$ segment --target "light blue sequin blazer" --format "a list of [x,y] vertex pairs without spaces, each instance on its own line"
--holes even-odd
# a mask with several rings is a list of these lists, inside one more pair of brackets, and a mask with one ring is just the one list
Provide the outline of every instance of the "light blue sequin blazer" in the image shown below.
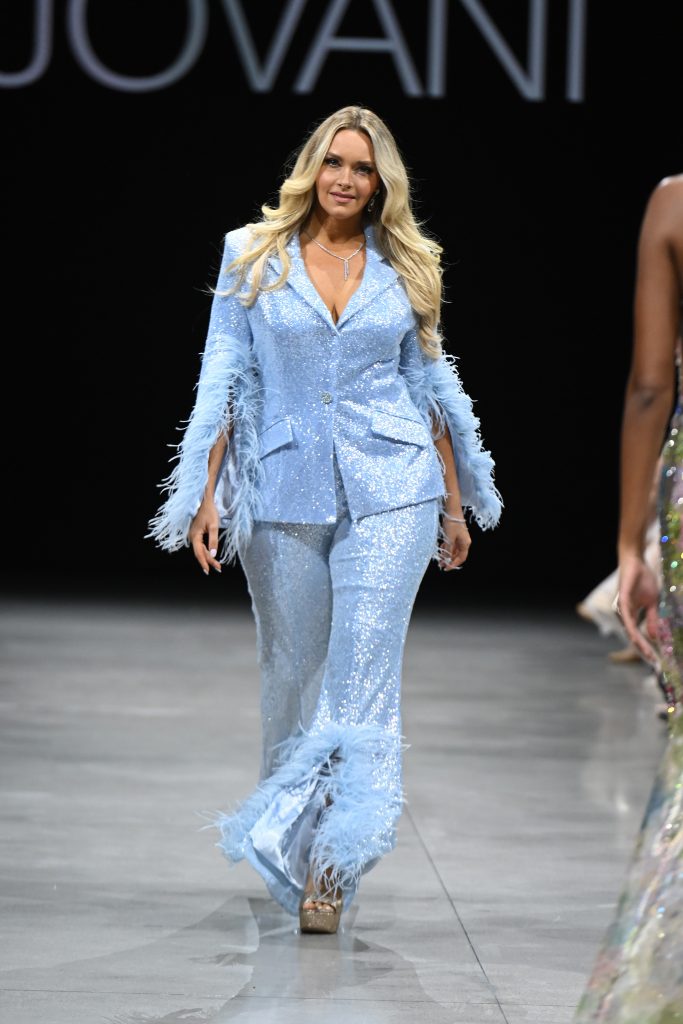
[[[368,226],[366,265],[362,280],[336,324],[307,274],[296,232],[286,247],[293,263],[284,288],[262,293],[249,309],[236,296],[215,294],[194,408],[178,450],[175,468],[163,485],[169,496],[150,524],[152,537],[169,552],[188,543],[188,528],[200,504],[208,477],[208,454],[219,435],[232,421],[233,431],[214,494],[223,526],[221,559],[228,562],[249,538],[254,520],[317,523],[334,522],[336,513],[333,453],[335,449],[352,519],[444,495],[443,472],[430,430],[448,426],[453,444],[462,499],[483,529],[497,524],[502,504],[493,480],[493,460],[483,448],[471,400],[462,388],[452,357],[428,358],[419,346],[415,316],[399,276],[378,248],[372,228]],[[225,268],[245,247],[248,229],[242,228],[227,234],[221,268]],[[281,273],[280,259],[270,258],[264,281],[273,282]],[[216,291],[228,289],[234,280],[221,272]]]

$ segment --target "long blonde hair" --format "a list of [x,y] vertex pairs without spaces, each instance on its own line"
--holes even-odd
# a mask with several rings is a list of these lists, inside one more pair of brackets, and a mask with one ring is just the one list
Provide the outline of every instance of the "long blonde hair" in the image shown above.
[[[356,106],[347,106],[330,115],[313,130],[301,148],[291,171],[279,189],[279,206],[261,206],[263,219],[248,226],[251,235],[249,247],[224,270],[236,273],[236,282],[230,293],[248,287],[238,295],[246,306],[252,306],[260,291],[270,291],[284,287],[291,264],[285,245],[308,219],[316,199],[315,182],[336,132],[346,129],[364,133],[373,145],[375,163],[380,179],[380,191],[371,211],[365,210],[366,217],[373,226],[379,249],[403,280],[410,303],[418,318],[420,343],[425,352],[435,359],[442,353],[439,326],[442,296],[441,246],[423,232],[411,209],[410,184],[407,171],[391,132],[381,119],[369,109]],[[267,258],[275,255],[281,259],[282,273],[273,284],[262,284]]]

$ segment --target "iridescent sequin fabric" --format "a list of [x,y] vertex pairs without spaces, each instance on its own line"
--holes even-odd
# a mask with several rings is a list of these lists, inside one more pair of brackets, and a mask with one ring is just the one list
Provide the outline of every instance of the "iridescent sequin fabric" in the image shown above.
[[[432,441],[434,426],[440,434],[447,426],[454,449],[462,503],[483,530],[495,526],[501,514],[501,498],[493,481],[493,459],[483,446],[471,397],[464,391],[453,357],[428,358],[418,342],[417,321],[402,280],[377,245],[372,227],[366,227],[366,264],[361,281],[336,323],[308,276],[296,231],[286,246],[291,265],[284,287],[261,292],[253,306],[245,307],[234,292],[235,278],[222,272],[214,298],[195,404],[175,457],[176,466],[163,485],[168,497],[151,521],[149,536],[169,552],[187,544],[189,526],[200,505],[208,477],[208,454],[220,434],[233,430],[228,452],[218,474],[214,497],[223,529],[219,545],[221,561],[230,562],[248,539],[255,521],[329,524],[335,521],[335,493],[332,453],[339,459],[351,519],[443,496],[444,488],[441,466]],[[244,252],[249,238],[248,227],[227,234],[222,261],[223,269]],[[281,277],[282,263],[274,256],[268,259],[263,285],[272,288]]]
[[669,738],[653,787],[615,917],[609,928],[574,1020],[579,1024],[683,1024],[683,715],[681,706],[683,662],[683,533],[681,529],[683,508],[683,412],[679,409],[674,417],[664,449],[659,506],[661,530],[662,581],[659,639],[660,659],[669,706]]
[[415,597],[436,541],[439,515],[437,499],[351,520],[337,459],[333,459],[337,514],[333,524],[256,523],[251,541],[239,555],[247,577],[257,626],[262,692],[263,754],[259,789],[233,814],[219,814],[214,823],[221,835],[218,845],[231,862],[246,858],[263,877],[272,895],[292,914],[298,910],[311,860],[320,876],[325,872],[343,888],[347,906],[353,897],[361,875],[394,846],[396,825],[402,807],[400,683],[404,643]]
[[[431,557],[438,557],[439,511],[445,496],[444,466],[433,441],[447,429],[453,446],[462,503],[483,530],[496,525],[503,505],[493,481],[493,459],[483,446],[472,402],[461,383],[452,357],[428,358],[419,343],[417,318],[403,282],[367,226],[366,262],[361,282],[336,321],[308,277],[296,231],[285,246],[291,267],[281,288],[281,257],[269,256],[259,297],[247,308],[223,274],[215,294],[195,406],[178,453],[177,466],[165,484],[169,496],[152,523],[151,535],[169,551],[187,543],[188,529],[206,490],[208,455],[219,435],[233,429],[213,497],[223,529],[221,559],[228,562],[237,552],[247,577],[257,624],[262,686],[263,752],[259,787],[234,813],[221,813],[210,826],[220,829],[219,846],[231,861],[247,858],[285,908],[296,914],[308,871],[342,888],[348,905],[362,874],[393,846],[401,802],[400,672],[404,641],[416,592]],[[226,235],[223,268],[244,252],[251,232],[246,227]]]

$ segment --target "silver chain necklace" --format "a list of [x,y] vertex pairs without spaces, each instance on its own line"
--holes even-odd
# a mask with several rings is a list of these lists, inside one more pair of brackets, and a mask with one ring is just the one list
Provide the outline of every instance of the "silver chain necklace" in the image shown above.
[[362,250],[366,241],[365,237],[356,250],[347,257],[343,257],[338,255],[327,248],[310,235],[310,234],[307,230],[303,229],[307,237],[326,253],[343,262],[344,266],[344,280],[346,281],[349,276],[349,261]]

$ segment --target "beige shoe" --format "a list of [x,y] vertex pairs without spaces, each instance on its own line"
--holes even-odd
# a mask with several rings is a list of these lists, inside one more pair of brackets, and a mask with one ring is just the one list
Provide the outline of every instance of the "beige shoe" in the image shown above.
[[337,889],[323,892],[315,884],[310,873],[299,910],[300,929],[302,933],[314,933],[333,934],[337,932],[342,910],[343,902],[341,891]]
[[624,663],[638,662],[642,660],[641,654],[634,645],[630,644],[622,649],[610,652],[607,655],[610,661],[617,664]]
[[594,618],[591,612],[586,604],[581,602],[574,607],[578,615],[585,620],[594,623]]

